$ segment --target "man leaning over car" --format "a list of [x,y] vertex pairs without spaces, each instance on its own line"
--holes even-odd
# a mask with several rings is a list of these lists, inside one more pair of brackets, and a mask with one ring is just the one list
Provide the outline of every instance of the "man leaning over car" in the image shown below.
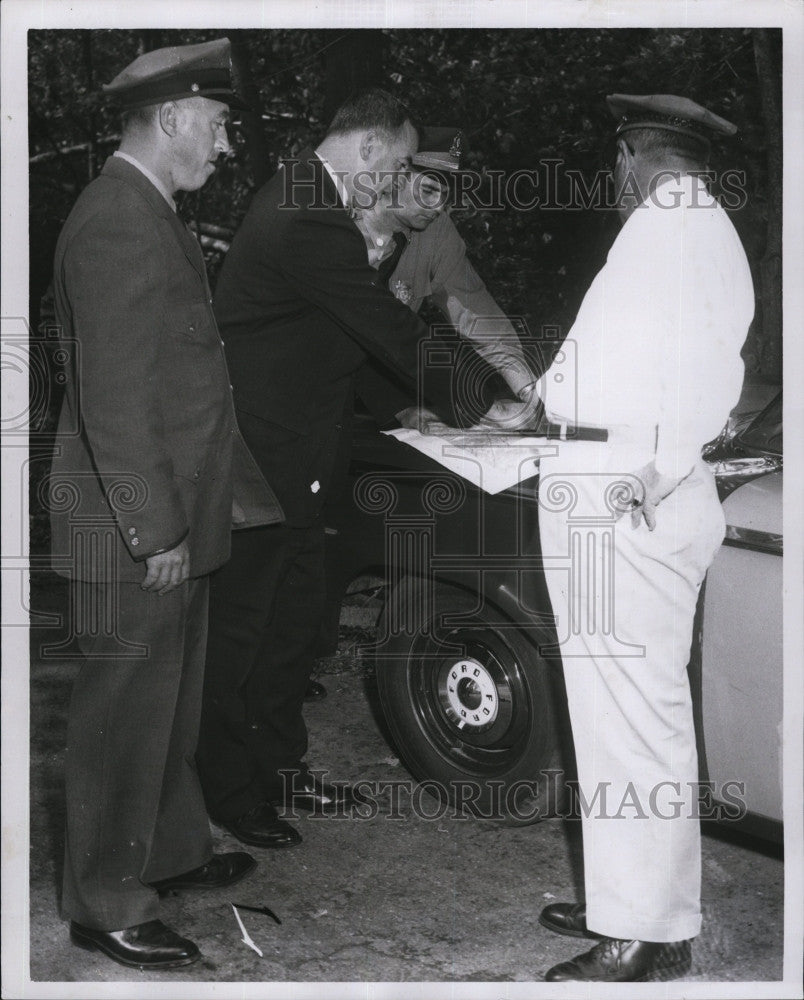
[[348,418],[354,374],[370,355],[415,387],[420,341],[430,336],[428,328],[375,281],[362,236],[351,217],[354,194],[374,195],[408,165],[419,139],[407,109],[389,93],[373,89],[355,94],[338,110],[320,146],[283,163],[275,175],[256,195],[223,265],[215,295],[215,311],[223,332],[241,431],[288,517],[286,523],[234,535],[231,561],[213,577],[210,606],[210,635],[197,762],[210,815],[246,844],[268,848],[287,848],[302,841],[297,830],[277,815],[279,804],[320,811],[338,810],[352,802],[350,791],[316,779],[305,762],[307,734],[302,712],[306,686],[315,659],[324,603],[324,507],[340,463],[348,460]]
[[[475,409],[492,401],[484,396],[484,388],[503,381],[502,390],[523,401],[534,399],[536,380],[527,362],[516,331],[467,258],[465,244],[445,208],[450,196],[450,180],[460,172],[466,146],[461,130],[448,127],[424,127],[411,169],[396,188],[383,193],[370,209],[356,212],[356,221],[366,240],[370,262],[378,271],[378,282],[387,286],[398,299],[418,313],[426,298],[435,305],[479,358],[465,357],[454,390],[454,406],[446,418],[448,422],[487,414],[474,414]],[[398,396],[388,375],[369,359],[358,377],[357,391],[381,423],[394,417],[405,425],[425,430],[438,419],[433,413],[409,405],[403,394]],[[525,420],[533,416],[533,410],[520,406],[509,408],[508,430],[521,424],[512,416],[519,411]]]

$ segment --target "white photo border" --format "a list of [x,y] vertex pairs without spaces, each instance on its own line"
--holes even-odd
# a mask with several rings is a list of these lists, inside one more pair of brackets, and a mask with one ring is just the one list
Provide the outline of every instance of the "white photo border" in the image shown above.
[[[785,929],[783,982],[744,983],[670,983],[633,993],[625,988],[583,988],[584,996],[747,997],[801,997],[803,920],[802,867],[802,769],[804,612],[802,511],[804,488],[804,352],[800,333],[804,316],[804,192],[800,165],[804,157],[804,5],[800,0],[692,0],[541,0],[531,3],[514,0],[385,0],[335,0],[306,4],[293,0],[268,0],[264,2],[205,0],[140,0],[135,4],[118,0],[6,0],[2,7],[2,300],[0,308],[3,324],[24,322],[28,312],[27,30],[45,28],[236,28],[469,27],[473,28],[782,27],[784,51],[784,381],[787,385],[784,419],[788,447],[785,480],[785,709],[784,732],[785,841]],[[30,981],[28,961],[29,892],[28,887],[28,629],[8,627],[3,634],[2,710],[2,893],[3,997],[107,997],[124,998],[188,996],[188,982],[48,983]],[[564,988],[541,983],[192,983],[192,996],[199,997],[368,998],[492,998],[514,1000],[571,995]],[[15,552],[26,533],[27,508],[23,502],[27,449],[21,441],[2,449],[3,512],[2,521],[3,554]],[[3,417],[25,411],[27,387],[4,371],[2,390]],[[14,588],[2,587],[3,622],[17,593]]]

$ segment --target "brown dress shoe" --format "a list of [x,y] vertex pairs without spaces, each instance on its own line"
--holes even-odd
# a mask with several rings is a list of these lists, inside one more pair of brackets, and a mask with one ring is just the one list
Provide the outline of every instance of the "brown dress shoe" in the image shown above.
[[687,940],[667,943],[604,938],[595,947],[571,960],[552,967],[545,975],[545,981],[633,982],[664,981],[680,978],[688,973],[691,966],[691,942]]
[[200,957],[199,949],[194,943],[180,936],[157,919],[116,931],[97,930],[72,922],[70,932],[73,943],[88,950],[98,950],[120,964],[141,969],[168,969],[190,965]]
[[234,820],[219,823],[242,842],[251,846],[274,849],[291,847],[302,842],[302,837],[295,828],[279,817],[275,806],[265,801]]
[[575,904],[563,902],[547,905],[541,912],[538,920],[541,925],[558,934],[582,938],[598,939],[602,936],[588,929],[586,923],[586,911],[585,904]]
[[160,892],[200,889],[214,889],[235,884],[256,868],[256,861],[252,856],[244,852],[232,852],[230,853],[216,854],[204,865],[183,874],[163,879],[150,883],[153,888]]

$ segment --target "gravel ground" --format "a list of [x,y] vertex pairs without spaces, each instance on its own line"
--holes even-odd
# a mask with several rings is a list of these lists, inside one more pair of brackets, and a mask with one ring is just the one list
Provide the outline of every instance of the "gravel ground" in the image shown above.
[[[431,819],[415,814],[408,793],[401,794],[396,810],[387,791],[377,799],[377,815],[359,820],[303,816],[297,825],[305,841],[287,852],[252,850],[260,864],[255,874],[232,890],[169,896],[163,902],[163,920],[200,945],[204,958],[191,968],[160,974],[129,971],[101,956],[72,947],[58,910],[62,864],[64,810],[62,784],[66,714],[75,663],[31,659],[31,789],[30,978],[37,983],[141,983],[164,983],[185,984],[181,996],[197,996],[193,983],[352,983],[339,996],[412,996],[412,983],[540,983],[548,967],[585,949],[582,943],[550,934],[538,925],[538,912],[549,900],[578,898],[579,846],[575,826],[555,820],[528,827],[510,828],[437,814],[435,802],[425,797],[418,804],[432,811]],[[703,849],[704,930],[695,945],[691,981],[698,983],[774,982],[782,977],[783,865],[779,857],[742,842],[706,836]],[[326,700],[306,706],[312,767],[327,768],[331,780],[411,781],[384,734],[373,676],[356,654],[356,645],[371,638],[378,602],[356,595],[343,610],[339,653],[319,664],[318,676],[329,690]],[[260,914],[243,911],[242,918],[262,957],[242,941],[230,902],[270,907],[281,918],[281,925]],[[52,578],[42,578],[35,587],[35,606],[54,611],[63,606],[63,588]],[[242,846],[224,831],[212,826],[217,850],[237,850]],[[663,988],[662,996],[682,996],[686,988],[682,982]],[[380,995],[358,984],[391,983]],[[38,630],[33,646],[55,634]],[[275,995],[302,996],[299,987]],[[498,987],[490,996],[501,997],[509,991]],[[737,986],[730,995],[750,995]],[[443,995],[435,985],[427,996]],[[542,993],[535,984],[528,998]],[[109,996],[124,995],[111,987]]]

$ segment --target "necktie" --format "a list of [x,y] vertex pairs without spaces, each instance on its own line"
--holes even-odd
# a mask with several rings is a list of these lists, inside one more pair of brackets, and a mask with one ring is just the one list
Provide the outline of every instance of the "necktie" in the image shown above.
[[400,232],[394,232],[393,236],[394,248],[390,256],[380,262],[377,271],[378,276],[377,281],[381,286],[386,287],[389,280],[408,244],[407,238]]

